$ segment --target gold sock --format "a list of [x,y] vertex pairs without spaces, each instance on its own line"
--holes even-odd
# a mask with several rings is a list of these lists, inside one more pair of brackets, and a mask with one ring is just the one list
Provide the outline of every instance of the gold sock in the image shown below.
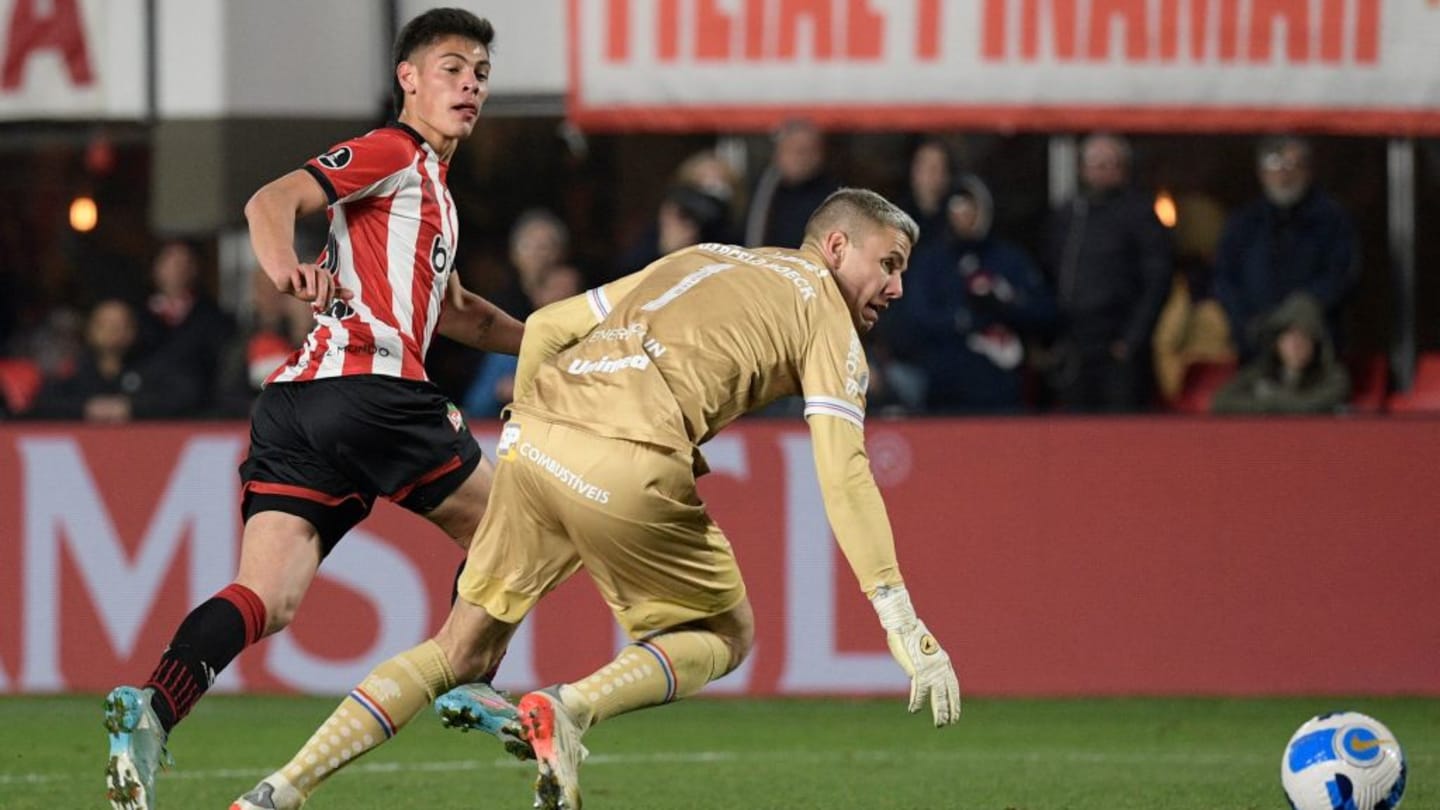
[[437,697],[455,686],[455,677],[442,650],[432,639],[380,664],[346,697],[309,740],[279,772],[306,798],[332,773],[386,741]]
[[730,650],[720,637],[711,632],[687,630],[660,634],[625,647],[614,661],[584,679],[561,687],[562,701],[584,728],[611,717],[638,709],[669,702],[694,694],[706,684],[729,671]]

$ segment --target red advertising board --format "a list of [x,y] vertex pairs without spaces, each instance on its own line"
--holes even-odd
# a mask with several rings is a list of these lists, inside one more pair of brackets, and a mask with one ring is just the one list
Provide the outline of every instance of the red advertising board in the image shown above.
[[[983,695],[1401,693],[1440,695],[1440,544],[1435,543],[1440,520],[1440,420],[1089,420],[878,421],[869,428],[870,455],[896,530],[901,562],[921,615],[949,648],[968,693]],[[97,427],[0,427],[0,693],[91,690],[142,678],[187,609],[230,581],[240,536],[235,468],[244,451],[246,431],[237,425]],[[868,606],[829,536],[803,425],[751,422],[736,426],[706,447],[713,472],[701,489],[737,549],[759,620],[756,651],[744,668],[711,687],[719,693],[792,694],[894,692],[905,687]],[[441,620],[459,552],[425,522],[385,504],[328,558],[292,629],[246,652],[217,685],[221,689],[336,692],[349,688],[375,662],[424,638]],[[614,622],[581,574],[528,618],[501,672],[501,683],[522,687],[572,677],[608,660],[619,641]]]

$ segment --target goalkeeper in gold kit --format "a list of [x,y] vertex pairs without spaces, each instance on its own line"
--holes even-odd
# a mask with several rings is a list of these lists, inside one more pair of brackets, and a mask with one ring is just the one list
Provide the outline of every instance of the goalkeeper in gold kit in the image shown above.
[[[519,705],[523,731],[538,761],[537,807],[579,809],[579,773],[585,731],[604,719],[689,696],[739,665],[752,645],[754,617],[731,546],[697,495],[695,477],[706,469],[698,447],[736,418],[784,395],[802,394],[826,510],[836,538],[887,634],[890,650],[911,678],[910,711],[930,706],[936,727],[954,723],[960,715],[959,685],[949,658],[916,615],[897,565],[891,528],[865,452],[863,431],[868,370],[859,337],[902,292],[901,277],[919,232],[912,219],[877,193],[842,188],[813,213],[800,250],[702,244],[664,257],[638,273],[538,312],[527,324],[514,403],[501,437],[491,503],[470,550],[452,613],[434,638],[377,666],[288,764],[265,780],[236,807],[296,808],[330,773],[387,739],[437,697],[493,668],[518,624],[541,597],[583,566],[634,641],[595,674],[524,695]],[[442,705],[464,706],[464,686],[442,698]]]

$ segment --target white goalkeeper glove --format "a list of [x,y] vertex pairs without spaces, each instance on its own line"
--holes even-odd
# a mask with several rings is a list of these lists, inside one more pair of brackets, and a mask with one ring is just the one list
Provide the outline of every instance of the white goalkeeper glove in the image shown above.
[[949,657],[917,616],[905,587],[880,586],[871,601],[887,634],[888,645],[893,656],[911,679],[909,710],[912,714],[920,711],[928,700],[931,705],[935,727],[941,727],[958,721],[961,710],[961,700],[958,680]]

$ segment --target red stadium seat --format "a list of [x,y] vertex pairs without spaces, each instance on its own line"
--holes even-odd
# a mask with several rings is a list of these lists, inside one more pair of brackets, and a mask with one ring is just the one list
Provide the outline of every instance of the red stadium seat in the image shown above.
[[32,361],[21,358],[0,358],[0,396],[3,396],[10,411],[17,414],[28,410],[40,388],[43,381],[43,376],[38,366]]
[[1418,358],[1414,383],[1410,391],[1397,393],[1389,397],[1387,404],[1389,411],[1398,413],[1440,411],[1440,352],[1429,352],[1422,354]]
[[1208,361],[1193,363],[1187,366],[1180,393],[1170,404],[1170,410],[1180,413],[1208,413],[1215,393],[1233,376],[1237,369],[1237,364],[1233,361]]
[[1389,383],[1389,368],[1387,356],[1381,354],[1367,354],[1354,356],[1348,364],[1352,385],[1349,406],[1353,413],[1379,413],[1385,409]]

